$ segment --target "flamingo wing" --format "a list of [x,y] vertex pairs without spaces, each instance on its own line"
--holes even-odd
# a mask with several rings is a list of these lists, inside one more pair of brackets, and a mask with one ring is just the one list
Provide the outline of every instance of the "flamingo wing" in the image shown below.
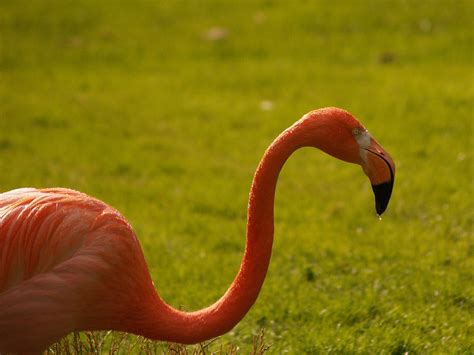
[[18,351],[17,344],[25,344],[25,350],[37,349],[41,350],[71,331],[89,329],[116,329],[115,319],[128,312],[129,305],[153,296],[155,293],[138,240],[129,224],[117,211],[104,203],[85,194],[70,189],[46,189],[42,190],[27,188],[0,194],[0,352]]

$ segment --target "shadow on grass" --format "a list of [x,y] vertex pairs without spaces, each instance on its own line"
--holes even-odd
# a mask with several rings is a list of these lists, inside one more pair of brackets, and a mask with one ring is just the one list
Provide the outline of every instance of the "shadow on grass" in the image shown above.
[[[111,355],[122,354],[169,354],[186,355],[190,354],[194,355],[215,354],[237,354],[239,351],[239,347],[231,343],[223,345],[214,344],[217,338],[210,341],[194,345],[183,345],[172,343],[153,341],[139,336],[135,336],[125,333],[108,331],[106,332],[76,332],[72,333],[51,346],[43,355],[69,354],[107,354]],[[250,354],[256,355],[265,353],[269,350],[270,346],[265,344],[264,339],[264,330],[262,329],[258,335],[253,337],[253,347]]]

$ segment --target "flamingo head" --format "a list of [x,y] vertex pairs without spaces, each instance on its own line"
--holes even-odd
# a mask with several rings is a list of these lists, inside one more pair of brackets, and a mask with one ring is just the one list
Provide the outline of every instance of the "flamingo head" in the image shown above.
[[302,122],[302,126],[306,126],[305,131],[310,133],[306,135],[306,145],[314,146],[339,159],[349,162],[361,165],[364,172],[369,178],[371,183],[375,198],[375,205],[376,211],[379,216],[386,210],[390,199],[394,182],[395,164],[390,156],[377,142],[366,129],[353,115],[346,111],[338,108],[326,108],[313,111],[304,116]]

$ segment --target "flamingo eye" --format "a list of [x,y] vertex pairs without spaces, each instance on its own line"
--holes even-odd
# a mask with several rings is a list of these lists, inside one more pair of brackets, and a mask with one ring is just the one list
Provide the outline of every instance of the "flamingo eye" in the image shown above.
[[360,128],[356,127],[352,129],[352,135],[355,137],[357,137],[361,135],[362,134],[362,130]]

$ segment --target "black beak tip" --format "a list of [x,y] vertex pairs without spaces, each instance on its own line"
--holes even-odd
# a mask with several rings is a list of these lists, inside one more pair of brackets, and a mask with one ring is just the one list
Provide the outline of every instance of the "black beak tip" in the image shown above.
[[376,185],[372,185],[372,187],[375,197],[375,205],[376,211],[379,216],[385,211],[388,205],[391,196],[393,185],[393,181],[389,181],[391,182],[387,182]]

